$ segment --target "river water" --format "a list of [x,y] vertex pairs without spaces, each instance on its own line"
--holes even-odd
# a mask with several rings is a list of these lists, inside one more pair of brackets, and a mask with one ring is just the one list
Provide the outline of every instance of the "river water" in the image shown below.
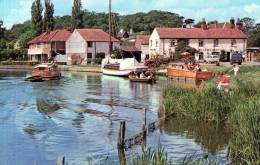
[[[148,122],[152,122],[157,120],[157,113],[160,106],[161,90],[169,82],[162,78],[154,85],[138,83],[131,83],[128,79],[106,76],[100,74],[68,72],[63,73],[64,77],[61,80],[55,81],[31,83],[23,81],[28,71],[29,70],[0,70],[0,165],[50,165],[55,164],[58,156],[65,155],[66,161],[71,165],[79,165],[86,164],[90,159],[94,163],[98,164],[107,158],[112,164],[118,164],[118,158],[117,141],[119,125],[119,121],[126,120],[126,138],[136,134],[141,130],[143,124],[144,108],[148,108]],[[193,155],[197,157],[202,157],[206,154],[209,155],[209,159],[217,159],[224,162],[230,134],[228,130],[213,124],[197,122],[190,119],[180,119],[172,118],[171,120],[167,120],[163,126],[157,131],[148,134],[146,147],[156,148],[160,144],[168,153],[170,158],[175,161],[181,160],[187,155]],[[141,150],[141,146],[135,146],[126,151],[126,157],[131,158],[137,155]]]

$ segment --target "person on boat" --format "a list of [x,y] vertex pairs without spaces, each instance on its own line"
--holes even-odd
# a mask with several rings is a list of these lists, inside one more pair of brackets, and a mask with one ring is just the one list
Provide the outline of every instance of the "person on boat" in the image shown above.
[[187,70],[188,70],[188,64],[186,63],[182,65],[182,69]]
[[237,76],[239,70],[239,66],[237,65],[233,65],[233,69],[232,69],[234,72],[234,76]]
[[196,72],[200,72],[201,70],[201,66],[198,64],[196,64],[194,68],[195,73]]
[[218,85],[217,88],[221,90],[224,86],[225,91],[226,89],[227,88],[228,88],[230,82],[230,78],[227,74],[226,76],[223,72],[220,74]]
[[143,71],[142,73],[141,71],[140,78],[146,78],[146,77]]

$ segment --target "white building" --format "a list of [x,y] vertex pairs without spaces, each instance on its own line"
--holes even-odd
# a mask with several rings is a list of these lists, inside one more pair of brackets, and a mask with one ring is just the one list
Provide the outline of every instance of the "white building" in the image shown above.
[[[109,54],[109,43],[110,37],[107,33],[100,29],[75,29],[71,36],[67,39],[66,44],[66,53],[68,57],[68,62],[67,62],[69,65],[74,64],[80,64],[84,65],[86,64],[97,57],[105,58],[105,55]],[[119,46],[119,41],[113,37],[111,37],[112,42],[112,46],[113,50],[114,48]]]
[[228,57],[232,51],[237,51],[241,52],[246,53],[247,42],[247,38],[245,34],[240,30],[240,26],[231,23],[219,24],[215,23],[214,25],[207,25],[205,21],[201,23],[201,28],[155,28],[150,38],[149,49],[149,56],[160,55],[164,55],[169,56],[176,51],[175,49],[179,40],[186,40],[189,46],[198,50],[200,55],[200,59],[204,58],[209,55],[213,53],[214,54],[220,54],[222,50],[226,52]]

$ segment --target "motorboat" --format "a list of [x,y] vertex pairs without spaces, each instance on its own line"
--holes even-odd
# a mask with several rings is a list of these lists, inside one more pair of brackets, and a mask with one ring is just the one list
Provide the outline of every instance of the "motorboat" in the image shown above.
[[61,77],[61,71],[59,69],[57,64],[53,63],[42,63],[35,66],[32,71],[31,76],[25,79],[27,81],[36,82],[49,80],[60,79]]

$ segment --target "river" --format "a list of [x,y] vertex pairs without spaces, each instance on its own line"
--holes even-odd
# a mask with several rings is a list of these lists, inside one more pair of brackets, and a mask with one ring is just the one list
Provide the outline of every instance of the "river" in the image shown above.
[[[97,164],[108,158],[112,164],[118,164],[118,159],[117,140],[120,120],[126,121],[126,138],[138,133],[141,129],[143,124],[144,108],[148,109],[148,122],[152,122],[157,120],[157,113],[160,106],[161,90],[169,82],[162,78],[155,84],[132,83],[128,80],[123,78],[104,76],[100,74],[71,72],[64,72],[61,80],[55,81],[31,83],[23,81],[28,71],[29,70],[0,70],[0,165],[48,165],[55,164],[58,156],[64,155],[69,165],[80,165],[85,164],[90,160]],[[154,132],[148,134],[146,147],[156,148],[159,142],[168,153],[170,158],[175,161],[181,160],[187,155],[193,155],[197,157],[202,157],[206,154],[209,155],[209,159],[217,159],[221,161],[225,160],[228,141],[230,136],[229,132],[222,127],[212,124],[199,122],[188,119],[179,119],[173,118],[166,121],[164,125]],[[131,158],[137,155],[141,150],[141,146],[135,146],[126,151],[127,158]]]

